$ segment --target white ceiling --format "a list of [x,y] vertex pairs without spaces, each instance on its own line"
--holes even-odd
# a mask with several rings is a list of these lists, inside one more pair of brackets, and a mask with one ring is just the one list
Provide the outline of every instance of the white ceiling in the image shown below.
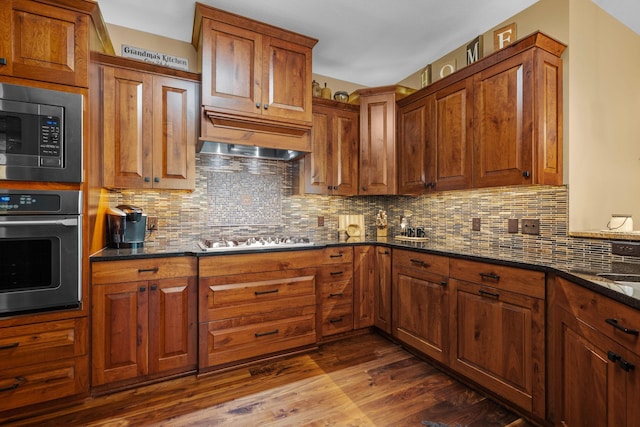
[[[284,0],[199,0],[202,3],[303,34],[320,40],[313,51],[313,72],[322,75],[366,86],[377,86],[397,83],[418,70],[535,3],[537,0]],[[98,0],[105,22],[187,42],[191,41],[195,4],[195,0]],[[639,1],[593,0],[602,7],[611,4],[621,9],[618,13],[638,12]]]

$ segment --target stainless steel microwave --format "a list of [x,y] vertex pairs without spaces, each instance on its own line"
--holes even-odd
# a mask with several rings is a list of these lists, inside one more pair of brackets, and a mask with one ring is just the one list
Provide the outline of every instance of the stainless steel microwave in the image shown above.
[[81,94],[16,85],[4,83],[0,83],[0,180],[59,182],[68,182],[77,183],[82,182],[83,166],[82,162],[83,98]]

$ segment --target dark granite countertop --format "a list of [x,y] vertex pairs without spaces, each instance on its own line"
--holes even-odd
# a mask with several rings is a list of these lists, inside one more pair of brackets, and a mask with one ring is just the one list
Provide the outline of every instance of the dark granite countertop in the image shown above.
[[541,253],[515,254],[509,249],[490,248],[480,245],[458,244],[454,242],[407,242],[389,238],[383,238],[378,240],[356,239],[340,240],[336,239],[316,240],[312,246],[280,248],[276,246],[265,249],[235,250],[231,252],[209,252],[202,250],[194,241],[180,242],[168,246],[148,244],[141,248],[129,249],[104,249],[91,256],[91,262],[174,256],[215,256],[235,254],[260,253],[266,251],[289,251],[310,250],[339,245],[361,245],[376,244],[398,249],[405,249],[472,260],[554,273],[596,292],[640,310],[640,283],[637,288],[618,284],[611,280],[598,276],[599,273],[620,272],[640,274],[640,265],[612,264],[611,270],[605,271],[600,265],[578,271],[571,270],[565,265],[557,264]]

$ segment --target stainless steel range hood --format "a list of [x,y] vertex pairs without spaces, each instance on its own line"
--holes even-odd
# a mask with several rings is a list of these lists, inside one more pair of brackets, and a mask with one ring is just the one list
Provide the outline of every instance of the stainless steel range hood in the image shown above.
[[263,159],[288,161],[306,153],[298,151],[283,149],[266,148],[254,146],[226,143],[207,141],[201,141],[198,152],[202,154],[217,154],[231,156],[255,158]]

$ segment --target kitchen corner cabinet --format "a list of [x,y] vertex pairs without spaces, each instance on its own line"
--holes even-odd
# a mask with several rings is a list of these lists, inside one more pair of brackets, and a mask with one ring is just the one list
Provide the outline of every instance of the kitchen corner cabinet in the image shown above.
[[374,297],[374,326],[388,334],[392,334],[392,249],[380,246],[375,246],[375,268]]
[[92,387],[119,384],[130,384],[148,379],[194,371],[197,366],[197,260],[193,256],[96,262],[92,263]]
[[545,273],[460,259],[450,259],[451,306],[450,323],[453,338],[450,343],[450,367],[456,371],[514,404],[541,419],[545,419]]
[[317,40],[201,4],[196,4],[196,9],[193,42],[200,55],[202,74],[202,100],[204,119],[211,123],[203,123],[203,133],[213,137],[219,132],[227,137],[229,129],[245,132],[251,130],[282,135],[296,138],[309,131],[312,120],[312,94],[311,90],[312,50]]
[[[136,61],[100,55],[102,84],[101,116],[103,143],[103,182],[105,187],[118,188],[195,189],[195,150],[196,143],[198,84],[194,74],[174,71]],[[164,70],[172,74],[161,74]]]
[[374,325],[374,299],[376,275],[376,251],[377,247],[373,245],[365,245],[361,246],[354,246],[353,263],[354,311],[354,329],[366,328]]
[[440,256],[400,250],[395,250],[393,256],[393,274],[392,291],[393,311],[393,335],[401,341],[442,363],[447,363],[449,356],[449,304],[450,294],[448,286],[449,266],[449,258]]
[[301,160],[300,174],[298,187],[301,193],[350,196],[357,195],[358,189],[359,106],[345,103],[317,98],[313,99],[313,126],[311,134],[311,153],[307,154]]
[[640,371],[640,340],[637,335],[640,328],[640,315],[636,310],[579,286],[562,278],[558,278],[551,289],[553,317],[552,334],[554,338],[552,357],[552,386],[555,397],[552,402],[551,421],[558,426],[583,426],[587,425],[628,427],[640,425]]
[[413,90],[400,86],[387,86],[378,88],[362,89],[358,91],[360,103],[360,137],[359,160],[359,195],[392,195],[397,194],[397,175],[396,118],[397,113],[396,101]]
[[89,44],[90,16],[80,11],[73,10],[73,1],[70,7],[59,7],[44,2],[25,0],[3,0],[0,4],[0,74],[40,81],[79,87],[88,87]]
[[533,184],[562,185],[562,62],[560,56],[566,46],[539,32],[533,34],[422,89],[399,102],[399,149],[402,154],[399,160],[399,192],[415,194],[428,191]]
[[352,331],[354,327],[354,314],[353,249],[350,245],[342,247],[333,247],[325,249],[325,263],[318,271],[318,320],[319,330],[318,337],[320,341],[329,336]]

